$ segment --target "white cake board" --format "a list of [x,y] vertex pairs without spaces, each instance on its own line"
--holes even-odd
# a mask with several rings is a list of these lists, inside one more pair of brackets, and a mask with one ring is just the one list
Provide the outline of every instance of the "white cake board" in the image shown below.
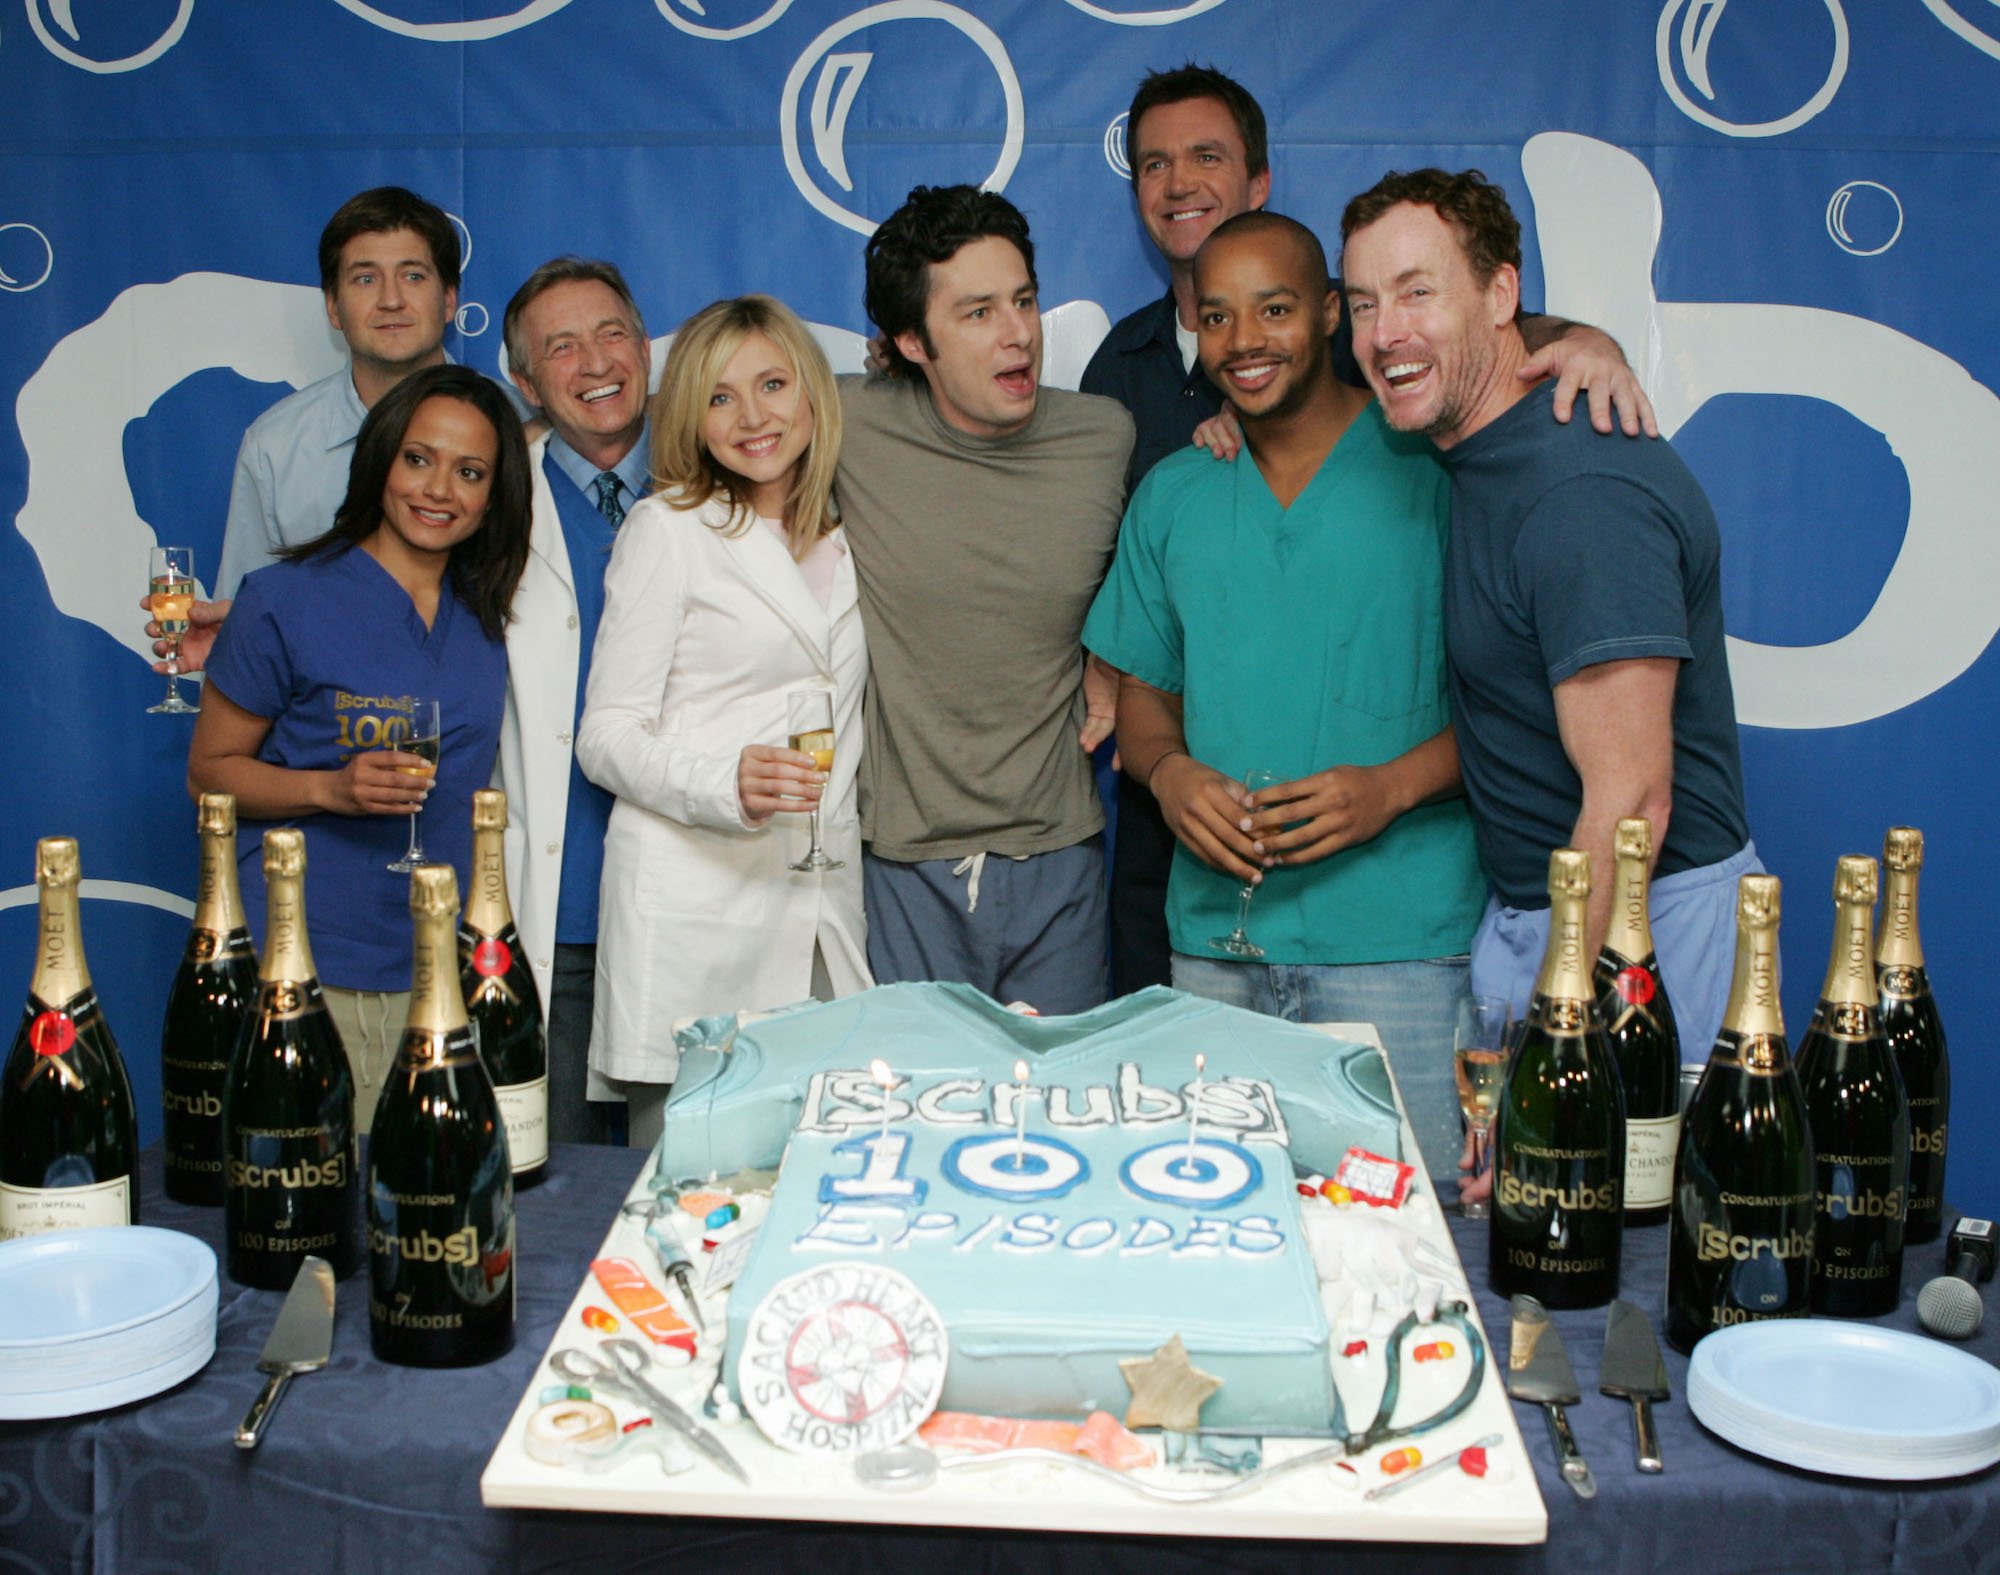
[[[752,1422],[706,1423],[748,1472],[748,1486],[697,1456],[693,1467],[669,1476],[651,1454],[625,1460],[602,1474],[535,1461],[524,1448],[525,1429],[544,1389],[562,1382],[543,1359],[481,1477],[481,1500],[492,1507],[1177,1536],[1521,1545],[1547,1541],[1547,1514],[1486,1334],[1489,1358],[1479,1393],[1468,1411],[1435,1433],[1392,1442],[1352,1461],[1353,1473],[1330,1464],[1303,1468],[1216,1503],[1166,1504],[1072,1468],[1023,1462],[948,1471],[917,1491],[889,1492],[860,1486],[849,1461],[797,1456],[770,1444]],[[1428,1463],[1492,1434],[1500,1435],[1486,1479],[1445,1472],[1385,1501],[1366,1502],[1363,1491],[1391,1479],[1380,1471],[1379,1457],[1412,1442]],[[703,1307],[716,1339],[693,1368],[655,1367],[649,1377],[696,1416],[716,1378],[723,1313],[720,1298],[706,1298]],[[1373,1416],[1381,1379],[1378,1341],[1371,1340],[1368,1358],[1334,1363],[1351,1424],[1360,1428]],[[1456,1250],[1427,1181],[1420,1174],[1399,1217],[1456,1264]],[[579,1321],[584,1306],[609,1304],[593,1277],[585,1277],[551,1345],[593,1351],[599,1338]],[[620,1215],[598,1254],[631,1258],[653,1275],[655,1262],[638,1220]],[[1379,1037],[1371,1025],[1313,1025],[1331,1036],[1379,1048]],[[1272,1440],[1265,1445],[1266,1464],[1320,1447],[1320,1440]],[[1154,1466],[1141,1475],[1179,1485],[1209,1480]],[[1421,1383],[1407,1396],[1427,1415],[1434,1402]],[[1477,1305],[1462,1282],[1445,1293],[1467,1301],[1477,1324]],[[621,1424],[642,1413],[612,1401]],[[632,1198],[646,1198],[649,1168],[634,1185]],[[1405,1152],[1418,1151],[1405,1115]]]

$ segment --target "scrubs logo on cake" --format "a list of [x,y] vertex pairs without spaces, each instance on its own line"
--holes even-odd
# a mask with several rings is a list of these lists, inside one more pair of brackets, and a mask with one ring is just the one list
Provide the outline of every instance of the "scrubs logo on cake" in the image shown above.
[[1840,0],[1822,0],[1832,25],[1831,60],[1823,83],[1802,105],[1772,119],[1751,122],[1733,121],[1695,101],[1688,88],[1712,105],[1718,98],[1709,70],[1711,46],[1729,0],[1665,0],[1656,31],[1656,54],[1659,77],[1671,101],[1689,118],[1706,127],[1739,138],[1759,138],[1782,135],[1810,121],[1828,106],[1841,86],[1849,61],[1849,30]]
[[[863,9],[825,29],[800,54],[786,78],[779,112],[785,165],[800,192],[817,212],[864,236],[872,234],[882,216],[869,217],[846,205],[858,185],[850,170],[848,128],[857,98],[877,58],[870,49],[833,50],[856,34],[891,23],[943,23],[971,42],[997,73],[1004,107],[1004,130],[995,163],[977,183],[987,190],[1003,191],[1018,162],[1024,138],[1025,115],[1020,81],[1000,38],[984,22],[944,0],[889,0]],[[908,73],[883,86],[898,116],[908,116],[916,79]],[[937,107],[954,128],[965,124],[967,89]],[[894,207],[913,180],[869,181]],[[926,26],[918,39],[928,58],[935,58],[939,30]],[[801,140],[802,118],[818,174],[809,171]],[[938,67],[935,73],[948,79],[952,70]]]
[[[54,56],[79,69],[96,74],[116,74],[134,71],[150,64],[180,41],[193,11],[194,0],[179,0],[162,32],[132,52],[115,58],[96,58],[74,19],[74,0],[26,0],[29,23],[38,40]],[[169,0],[155,0],[157,9],[164,15]],[[50,24],[70,41],[66,44],[51,31]],[[126,39],[114,47],[125,48],[131,41]]]

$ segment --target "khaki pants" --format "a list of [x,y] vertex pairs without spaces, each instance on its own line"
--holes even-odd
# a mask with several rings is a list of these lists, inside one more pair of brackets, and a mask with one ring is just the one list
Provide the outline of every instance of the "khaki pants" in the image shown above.
[[355,992],[323,985],[323,994],[342,1040],[354,1084],[356,1131],[368,1134],[408,1016],[410,993]]

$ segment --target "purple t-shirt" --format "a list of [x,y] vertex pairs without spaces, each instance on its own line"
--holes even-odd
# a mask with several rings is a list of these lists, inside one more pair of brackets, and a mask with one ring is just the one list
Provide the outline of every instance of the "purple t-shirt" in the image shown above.
[[[438,779],[420,819],[424,850],[434,862],[450,861],[464,891],[471,853],[470,798],[493,774],[505,696],[505,642],[487,637],[473,611],[446,588],[427,630],[407,592],[365,551],[349,549],[263,568],[245,577],[207,665],[208,681],[242,709],[273,721],[258,758],[292,769],[338,769],[357,751],[387,747],[407,732],[411,697],[437,698],[443,726]],[[407,847],[408,818],[319,813],[284,822],[240,819],[238,857],[243,895],[252,930],[261,940],[264,911],[261,834],[273,824],[295,824],[307,836],[307,924],[320,981],[351,990],[400,991],[409,988],[411,957],[408,877],[387,868]]]

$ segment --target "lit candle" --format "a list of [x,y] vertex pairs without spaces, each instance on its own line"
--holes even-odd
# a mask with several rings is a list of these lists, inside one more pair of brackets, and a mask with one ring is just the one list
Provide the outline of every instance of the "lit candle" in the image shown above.
[[1189,1133],[1183,1169],[1193,1166],[1198,1127],[1198,1110],[1203,1084],[1203,1074],[1205,1066],[1205,1054],[1197,1053],[1195,1057],[1195,1078],[1189,1093],[1188,1105],[1190,1121]]
[[881,1089],[881,1124],[880,1141],[886,1145],[890,1118],[892,1092],[896,1078],[884,1060],[877,1058],[870,1061],[870,1073]]
[[1016,1142],[1014,1154],[1015,1170],[1019,1171],[1024,1163],[1024,1147],[1027,1100],[1029,1091],[1027,1086],[1028,1068],[1025,1060],[1017,1060],[1014,1068],[1016,1101]]

